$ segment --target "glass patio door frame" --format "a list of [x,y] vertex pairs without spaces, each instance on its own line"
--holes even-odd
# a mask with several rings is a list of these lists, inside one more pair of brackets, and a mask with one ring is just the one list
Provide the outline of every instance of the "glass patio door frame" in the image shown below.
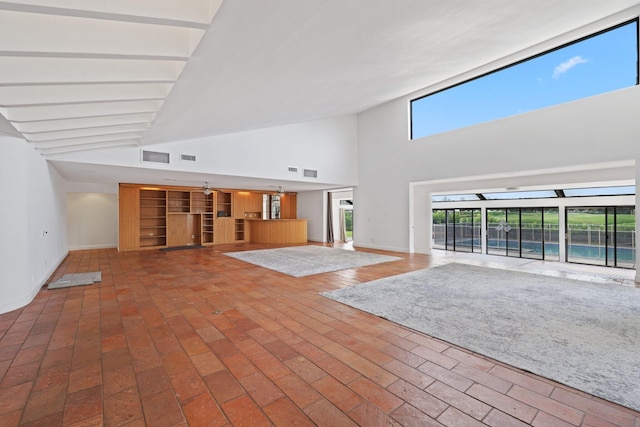
[[[456,225],[456,216],[460,214],[461,211],[467,211],[471,213],[471,240],[470,251],[460,251],[462,252],[478,253],[475,249],[480,248],[479,253],[482,253],[482,238],[480,234],[479,239],[479,243],[475,245],[475,232],[476,226],[479,226],[481,235],[482,231],[481,208],[443,208],[433,210],[444,211],[445,215],[444,230],[445,230],[444,243],[445,250],[454,251],[459,251],[456,248],[456,239],[458,231]],[[480,221],[477,225],[474,221],[476,212],[480,217]],[[449,220],[451,217],[451,223]]]
[[[485,238],[486,242],[486,253],[492,255],[523,258],[526,259],[537,259],[544,260],[546,256],[546,245],[554,242],[547,242],[545,238],[545,212],[549,210],[554,209],[559,211],[557,207],[537,206],[533,207],[488,207],[485,214],[486,222]],[[540,217],[541,221],[540,232],[540,257],[531,257],[527,256],[523,257],[522,232],[522,212],[534,209],[540,210]],[[499,246],[491,246],[489,240],[491,236],[489,229],[490,224],[489,217],[490,211],[502,211],[505,220],[500,222],[496,228],[496,237],[501,231],[504,236],[504,253],[491,253],[490,249],[497,250]],[[517,216],[516,221],[510,221],[509,217]],[[516,247],[511,247],[510,243],[517,242]]]
[[[635,210],[635,206],[619,205],[615,206],[569,206],[565,207],[565,262],[577,264],[594,265],[621,268],[635,268],[635,259],[632,266],[620,266],[618,260],[618,232],[618,209],[628,209],[630,208]],[[574,260],[569,260],[571,242],[569,224],[569,209],[603,209],[605,222],[604,227],[604,264],[586,262],[582,262]],[[589,257],[584,258],[586,261]]]

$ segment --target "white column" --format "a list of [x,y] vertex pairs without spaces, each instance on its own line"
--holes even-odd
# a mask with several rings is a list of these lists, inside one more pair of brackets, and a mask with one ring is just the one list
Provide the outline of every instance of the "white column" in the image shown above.
[[486,207],[482,206],[484,207],[481,207],[481,253],[483,254],[487,254],[487,228]]
[[410,182],[409,191],[410,192],[409,199],[409,226],[410,228],[409,253],[420,253],[430,255],[432,250],[432,212],[431,193],[429,187],[425,185],[415,185]]
[[634,265],[636,270],[635,277],[635,282],[640,284],[640,274],[637,268],[637,258],[638,256],[637,251],[640,246],[640,234],[637,229],[638,225],[640,222],[640,213],[637,208],[640,207],[640,195],[638,191],[638,182],[640,182],[640,170],[638,167],[637,161],[636,163],[635,169],[636,175],[636,186],[635,205],[636,227],[635,240],[636,256],[636,260]]
[[566,262],[566,241],[567,237],[566,222],[566,208],[563,204],[558,207],[559,237],[559,262]]

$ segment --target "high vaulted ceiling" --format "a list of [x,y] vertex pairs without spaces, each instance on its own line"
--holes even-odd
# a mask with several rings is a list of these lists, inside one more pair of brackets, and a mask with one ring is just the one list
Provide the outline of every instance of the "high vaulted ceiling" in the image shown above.
[[533,0],[522,2],[510,0],[382,0],[269,0],[15,0],[0,2],[0,114],[0,133],[21,135],[45,155],[129,145],[146,145],[313,120],[358,112],[387,101],[459,76],[481,72],[487,64],[550,47],[568,33],[594,22],[621,13],[621,19],[630,16],[625,11],[640,4],[637,0]]
[[59,153],[89,149],[140,144],[145,132],[153,122],[193,52],[208,28],[222,0],[108,0],[19,0],[0,3],[0,111],[13,127],[44,154]]

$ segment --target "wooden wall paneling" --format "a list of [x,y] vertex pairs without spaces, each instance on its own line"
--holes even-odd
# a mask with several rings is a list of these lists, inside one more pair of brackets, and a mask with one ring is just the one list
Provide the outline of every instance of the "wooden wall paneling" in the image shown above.
[[292,219],[296,219],[297,217],[297,194],[291,194],[287,196],[290,198],[289,206],[290,212],[290,218]]
[[244,218],[262,218],[262,193],[248,192],[245,203],[245,213]]
[[297,195],[288,193],[281,197],[281,219],[297,219]]
[[243,219],[245,216],[247,201],[249,193],[247,192],[235,192],[233,195],[233,214],[234,218],[239,219]]
[[138,188],[123,185],[119,185],[119,216],[118,220],[119,224],[118,251],[126,251],[137,250],[139,247],[139,192]]

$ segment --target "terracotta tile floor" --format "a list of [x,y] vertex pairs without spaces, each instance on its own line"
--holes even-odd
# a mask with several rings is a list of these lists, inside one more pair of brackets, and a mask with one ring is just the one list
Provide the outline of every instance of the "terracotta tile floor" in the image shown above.
[[102,271],[102,282],[91,286],[41,291],[29,306],[0,316],[0,425],[59,426],[201,426],[323,425],[330,426],[482,426],[617,426],[640,427],[640,414],[510,367],[319,296],[320,292],[426,267],[443,261],[443,256],[405,255],[401,261],[296,279],[221,255],[226,251],[262,248],[251,244],[169,252],[151,251],[118,254],[115,250],[73,251],[54,274],[52,281],[66,273]]

